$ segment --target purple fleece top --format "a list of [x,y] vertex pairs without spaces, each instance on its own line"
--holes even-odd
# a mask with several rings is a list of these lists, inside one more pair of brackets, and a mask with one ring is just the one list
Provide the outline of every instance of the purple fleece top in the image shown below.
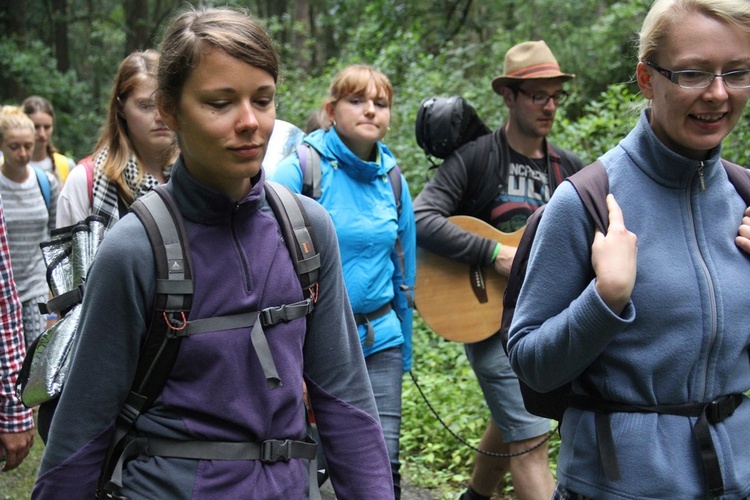
[[[305,317],[264,329],[283,386],[270,391],[249,338],[249,328],[197,334],[182,340],[179,355],[161,396],[137,424],[138,430],[152,436],[191,440],[262,441],[268,439],[301,439],[305,432],[302,386],[305,379],[338,498],[392,498],[391,472],[357,333],[342,278],[335,233],[327,213],[314,202],[302,199],[322,261],[319,299],[306,332]],[[136,216],[127,215],[110,231],[99,251],[89,276],[74,362],[51,427],[50,436],[32,498],[92,498],[116,414],[127,395],[135,370],[138,350],[145,333],[155,293],[152,252],[143,228]],[[193,263],[195,291],[190,320],[241,313],[298,301],[304,298],[277,222],[265,201],[262,172],[249,195],[240,204],[194,180],[179,160],[168,185],[185,219]],[[258,461],[189,460],[158,458],[130,461],[123,475],[123,494],[130,498],[304,498],[307,490],[307,461],[298,459],[266,465]]]

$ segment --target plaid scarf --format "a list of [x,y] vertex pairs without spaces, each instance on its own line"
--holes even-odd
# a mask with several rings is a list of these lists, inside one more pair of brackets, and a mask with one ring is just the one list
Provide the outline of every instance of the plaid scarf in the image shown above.
[[[118,207],[118,187],[116,182],[112,182],[107,176],[103,174],[102,167],[108,153],[108,148],[104,148],[95,158],[94,167],[93,200],[92,213],[104,217],[107,221],[107,228],[111,227],[120,219],[120,213]],[[139,168],[135,156],[131,155],[127,163],[123,174],[126,184],[133,194],[135,200],[152,190],[160,182],[151,174],[146,171],[138,183]],[[168,165],[163,173],[168,180],[172,165]]]

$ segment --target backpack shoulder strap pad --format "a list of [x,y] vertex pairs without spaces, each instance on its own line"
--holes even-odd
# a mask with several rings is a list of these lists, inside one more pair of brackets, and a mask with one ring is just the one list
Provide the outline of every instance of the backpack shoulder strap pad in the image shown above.
[[144,225],[154,253],[157,278],[153,315],[146,340],[140,354],[133,389],[134,393],[146,398],[148,405],[160,393],[168,376],[179,346],[179,342],[171,342],[168,333],[171,328],[178,330],[186,324],[192,302],[193,286],[190,256],[186,234],[181,215],[167,189],[159,185],[153,192],[143,196],[134,202],[131,208]]
[[178,353],[181,337],[168,333],[186,327],[192,301],[193,289],[190,256],[186,234],[181,215],[167,189],[160,185],[151,192],[141,197],[132,204],[131,208],[144,226],[154,254],[157,280],[153,311],[144,343],[140,351],[136,373],[130,392],[117,418],[117,424],[103,463],[98,483],[100,495],[121,484],[114,480],[114,470],[121,466],[120,460],[126,441],[126,437],[139,417],[162,391]]
[[50,194],[51,188],[49,179],[46,174],[45,171],[38,167],[32,167],[35,173],[37,180],[39,186],[47,208],[49,211],[51,200],[51,196]]
[[609,217],[606,202],[606,198],[609,192],[609,186],[607,174],[603,164],[598,160],[565,179],[573,185],[599,230],[606,234],[608,227]]
[[297,197],[291,190],[276,182],[266,181],[265,186],[266,198],[278,221],[295,268],[300,280],[303,289],[309,289],[315,299],[317,295],[317,285],[320,266],[320,256],[314,243],[305,211]]
[[297,151],[301,169],[303,174],[303,181],[302,194],[317,200],[322,196],[321,188],[321,160],[319,152],[309,144],[304,143],[297,146]]
[[388,176],[391,187],[393,191],[398,215],[400,216],[402,209],[402,204],[401,200],[402,192],[402,188],[401,173],[399,167],[396,165],[388,171]]
[[746,203],[750,206],[750,170],[747,169],[741,166],[722,159],[722,163],[727,172],[730,181]]

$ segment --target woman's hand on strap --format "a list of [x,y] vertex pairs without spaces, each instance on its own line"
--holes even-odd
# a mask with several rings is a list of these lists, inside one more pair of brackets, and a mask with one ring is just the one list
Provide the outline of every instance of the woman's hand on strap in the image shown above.
[[592,248],[592,265],[596,275],[596,289],[602,299],[610,308],[614,312],[619,315],[625,307],[630,297],[635,284],[637,261],[637,236],[625,228],[623,214],[613,195],[609,194],[606,199],[609,213],[609,228],[606,236],[597,229]]
[[744,213],[744,216],[741,222],[736,239],[736,243],[741,249],[750,254],[750,207],[748,207]]

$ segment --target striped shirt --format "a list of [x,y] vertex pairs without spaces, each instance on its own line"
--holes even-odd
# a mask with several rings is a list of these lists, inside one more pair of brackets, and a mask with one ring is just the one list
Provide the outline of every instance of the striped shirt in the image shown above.
[[10,255],[6,235],[6,228],[3,213],[2,198],[0,198],[0,433],[5,434],[23,432],[33,428],[33,413],[22,405],[15,395],[15,383],[25,355],[21,318],[21,305],[16,292],[10,261]]
[[7,230],[7,238],[11,256],[12,268],[20,301],[24,302],[39,296],[45,296],[50,292],[46,280],[46,269],[39,244],[50,239],[50,233],[55,227],[57,201],[59,190],[58,182],[53,174],[46,174],[50,183],[50,206],[48,211],[35,172],[30,168],[30,174],[26,180],[20,183],[15,182],[0,174],[0,192],[4,205]]

